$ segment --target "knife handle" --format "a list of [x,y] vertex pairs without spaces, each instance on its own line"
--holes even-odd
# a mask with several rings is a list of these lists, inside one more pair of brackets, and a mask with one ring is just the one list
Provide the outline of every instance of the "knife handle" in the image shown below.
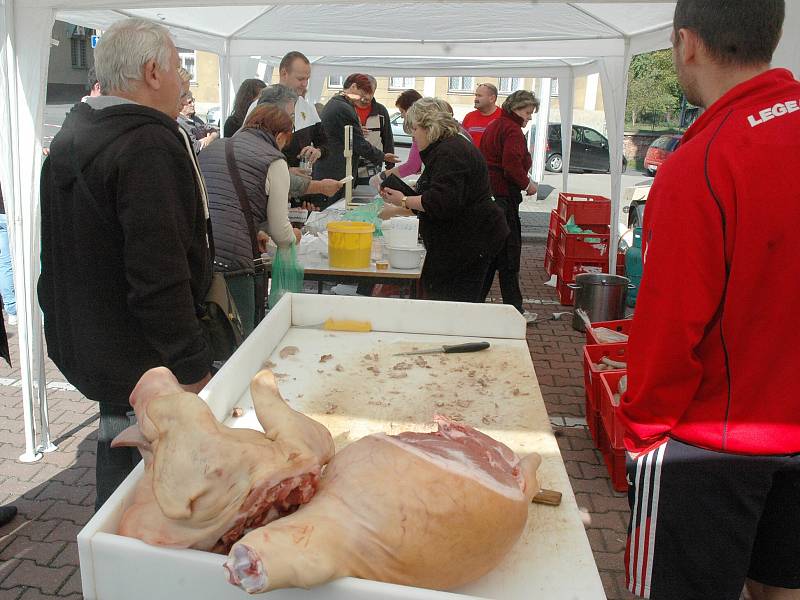
[[490,342],[470,342],[472,343],[467,343],[455,345],[445,345],[442,347],[444,353],[467,353],[481,351],[490,348]]

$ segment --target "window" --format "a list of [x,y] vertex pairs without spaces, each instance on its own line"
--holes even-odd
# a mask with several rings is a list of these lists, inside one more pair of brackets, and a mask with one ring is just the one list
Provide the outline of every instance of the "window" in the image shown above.
[[474,77],[449,77],[448,88],[450,92],[461,93],[470,93],[474,92]]
[[503,94],[509,94],[522,88],[522,79],[517,77],[501,77],[499,81],[499,92]]
[[84,69],[88,68],[87,53],[87,39],[84,37],[71,37],[71,65],[73,68]]
[[339,88],[339,89],[343,88],[344,76],[329,76],[328,81],[328,87],[331,88]]
[[554,97],[558,97],[559,95],[559,83],[558,79],[552,79],[551,82],[551,96]]
[[389,90],[403,90],[415,88],[416,82],[415,77],[389,77]]
[[605,138],[597,132],[591,129],[587,128],[583,130],[584,143],[595,146],[602,146],[605,142]]
[[179,54],[181,65],[187,71],[191,74],[191,78],[190,83],[196,83],[196,57],[195,52],[191,51],[180,51]]

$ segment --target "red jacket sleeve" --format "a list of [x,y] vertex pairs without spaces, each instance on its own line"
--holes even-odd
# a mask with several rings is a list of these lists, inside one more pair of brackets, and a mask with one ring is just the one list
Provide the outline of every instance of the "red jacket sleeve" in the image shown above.
[[658,176],[647,203],[643,241],[644,271],[628,348],[628,390],[622,401],[619,415],[626,429],[625,444],[630,451],[639,452],[654,446],[668,435],[694,398],[702,381],[703,367],[698,356],[698,348],[719,311],[726,284],[725,248],[721,213],[707,187],[702,168],[703,157],[690,154],[681,162],[677,154]]
[[516,131],[507,128],[505,132],[506,138],[502,146],[502,166],[504,175],[507,180],[511,181],[520,189],[524,191],[527,187],[530,181],[525,159],[528,151],[525,145],[525,140],[520,128],[515,127]]

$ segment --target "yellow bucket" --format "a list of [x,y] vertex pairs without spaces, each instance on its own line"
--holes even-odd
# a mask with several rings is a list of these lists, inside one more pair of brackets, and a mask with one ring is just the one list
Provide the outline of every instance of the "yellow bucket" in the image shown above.
[[331,222],[327,224],[328,238],[329,263],[332,268],[369,268],[370,262],[373,234],[375,225],[367,223],[343,221],[341,222]]

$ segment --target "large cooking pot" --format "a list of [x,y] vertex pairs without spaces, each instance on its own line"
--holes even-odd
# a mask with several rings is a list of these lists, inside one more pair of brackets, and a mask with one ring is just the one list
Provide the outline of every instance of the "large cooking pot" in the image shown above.
[[583,332],[585,328],[583,320],[577,315],[577,309],[583,309],[587,313],[591,322],[618,320],[624,318],[625,303],[627,292],[632,287],[628,278],[622,276],[607,274],[578,274],[575,283],[568,284],[575,292],[575,296],[573,320],[573,329]]

